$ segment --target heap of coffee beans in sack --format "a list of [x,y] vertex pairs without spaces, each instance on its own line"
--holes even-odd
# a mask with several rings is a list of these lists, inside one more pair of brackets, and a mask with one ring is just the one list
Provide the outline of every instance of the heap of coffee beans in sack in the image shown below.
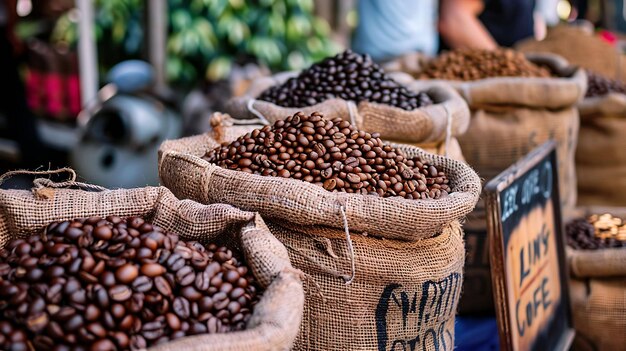
[[110,215],[105,219],[98,217],[51,223],[40,235],[11,241],[0,252],[0,350],[137,350],[189,335],[225,332],[244,329],[258,298],[256,284],[247,267],[229,249],[212,244],[204,246],[197,242],[182,242],[176,234],[167,232],[136,217],[124,219]]
[[599,215],[595,214],[585,218],[574,219],[566,225],[567,243],[571,248],[582,250],[595,250],[600,249],[626,247],[626,223],[620,218],[607,214]]
[[626,94],[626,84],[620,81],[612,79],[607,78],[591,71],[587,70],[588,84],[588,88],[585,97],[592,97],[605,95],[613,92],[617,93]]
[[372,61],[368,55],[362,55],[348,50],[342,53],[324,60],[301,72],[297,77],[291,78],[281,85],[274,86],[261,93],[258,99],[270,102],[283,107],[300,107],[311,106],[332,98],[339,98],[358,103],[362,100],[390,105],[406,110],[412,110],[433,104],[429,96],[425,93],[414,93],[387,76],[381,67]]
[[446,52],[434,59],[428,62],[422,69],[418,78],[425,79],[437,79],[470,81],[483,79],[493,77],[550,77],[550,71],[531,62],[522,53],[509,49],[501,49],[494,50],[462,49]]
[[398,150],[382,142],[377,133],[371,134],[358,130],[348,122],[337,118],[330,120],[316,112],[309,116],[300,112],[283,120],[279,120],[272,126],[265,126],[240,137],[232,143],[223,145],[207,152],[204,159],[224,168],[262,175],[297,179],[323,186],[325,190],[378,195],[384,197],[398,196],[410,199],[427,199],[445,197],[450,191],[449,181],[445,173],[417,158],[409,159]]

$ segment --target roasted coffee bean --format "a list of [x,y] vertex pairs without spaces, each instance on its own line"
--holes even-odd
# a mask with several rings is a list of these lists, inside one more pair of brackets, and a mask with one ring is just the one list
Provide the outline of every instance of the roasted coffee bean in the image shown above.
[[[284,107],[300,107],[311,106],[329,99],[338,98],[358,103],[362,101],[368,101],[387,104],[407,110],[411,110],[434,103],[426,93],[415,93],[402,86],[386,75],[381,67],[372,61],[368,55],[362,55],[348,50],[335,56],[326,59],[301,72],[297,77],[289,79],[285,83],[271,87],[260,94],[257,99],[271,102]],[[332,128],[321,122],[316,131],[313,124],[304,126],[302,132],[306,135],[324,134]],[[284,139],[293,142],[297,140],[302,146],[308,146],[309,141],[301,136],[294,136],[290,139],[283,135]]]
[[456,80],[470,81],[493,77],[550,77],[551,73],[548,69],[538,66],[531,62],[521,53],[510,49],[501,48],[496,50],[466,49],[462,49],[445,52],[438,57],[426,63],[417,76],[422,79],[433,79]]
[[132,282],[132,287],[135,291],[140,292],[146,292],[153,288],[153,281],[148,277],[143,275],[138,277]]
[[585,97],[591,97],[607,95],[607,94],[612,93],[626,94],[626,85],[622,81],[608,78],[596,73],[587,70],[588,87],[586,93]]
[[229,249],[212,244],[205,246],[196,242],[183,242],[175,235],[135,217],[127,218],[111,217],[107,220],[97,217],[49,224],[39,235],[11,241],[0,252],[0,350],[127,350],[142,349],[188,335],[243,329],[258,298],[253,277]]
[[161,265],[156,263],[146,263],[148,264],[144,264],[141,268],[141,274],[142,274],[148,277],[155,277],[160,275],[166,272],[166,268]]
[[613,217],[607,213],[603,215],[592,215],[587,218],[578,218],[573,220],[566,224],[566,237],[567,245],[576,250],[597,250],[611,248],[621,248],[626,247],[626,221],[620,218]]
[[[298,179],[318,185],[329,191],[337,191],[362,194],[368,194],[385,197],[402,196],[408,199],[430,199],[445,196],[451,192],[450,185],[445,173],[439,171],[436,166],[422,162],[419,158],[408,159],[402,152],[382,142],[376,133],[372,134],[357,130],[349,122],[339,119],[327,120],[320,114],[315,112],[309,116],[300,112],[283,120],[278,121],[272,126],[266,126],[240,137],[229,145],[224,145],[207,152],[204,157],[208,161],[228,169],[245,171],[259,174]],[[253,162],[243,170],[238,161],[245,156],[236,150],[240,147],[253,150],[248,157]],[[308,134],[310,126],[316,123],[323,125],[323,133]],[[213,258],[220,263],[230,259],[225,253],[217,252]],[[280,149],[295,150],[287,154],[281,161],[276,154]],[[274,141],[276,135],[283,135],[284,142]],[[316,143],[311,145],[308,138],[316,139]],[[303,137],[308,141],[302,144],[299,137]],[[269,142],[269,135],[274,137]]]

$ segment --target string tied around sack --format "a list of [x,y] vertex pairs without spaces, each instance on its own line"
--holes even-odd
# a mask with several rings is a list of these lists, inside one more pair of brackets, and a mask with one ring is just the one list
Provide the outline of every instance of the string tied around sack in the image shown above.
[[452,115],[449,110],[445,103],[444,102],[443,106],[446,113],[446,130],[444,150],[444,157],[448,157],[449,153],[450,143],[452,135]]
[[41,171],[17,170],[7,172],[0,176],[0,185],[10,178],[17,175],[50,175],[67,173],[69,175],[66,181],[56,182],[48,178],[37,178],[33,180],[33,186],[31,190],[38,198],[51,199],[54,195],[54,189],[61,188],[68,188],[74,186],[87,190],[98,191],[103,191],[108,190],[101,186],[76,181],[77,176],[75,171],[71,168],[66,167],[58,169]]
[[264,117],[262,113],[255,108],[254,109],[254,104],[257,100],[253,98],[247,101],[247,107],[248,111],[254,115],[265,125],[270,125],[271,123]]
[[344,231],[345,231],[348,254],[350,259],[351,269],[351,275],[348,277],[342,275],[346,285],[350,285],[354,279],[356,274],[354,250],[349,229],[348,224],[346,213],[344,205],[340,205],[340,212],[342,216],[343,224]]

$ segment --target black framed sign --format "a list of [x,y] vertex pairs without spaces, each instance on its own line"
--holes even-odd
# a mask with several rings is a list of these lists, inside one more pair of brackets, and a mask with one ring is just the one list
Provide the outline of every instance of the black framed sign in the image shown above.
[[569,300],[568,283],[559,195],[555,142],[551,141],[542,145],[492,180],[485,187],[487,207],[488,232],[491,252],[490,259],[496,311],[500,334],[501,349],[505,351],[518,351],[568,350],[574,336]]

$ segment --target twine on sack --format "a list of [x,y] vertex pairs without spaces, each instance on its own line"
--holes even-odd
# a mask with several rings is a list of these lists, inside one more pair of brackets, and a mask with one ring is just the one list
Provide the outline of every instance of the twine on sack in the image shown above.
[[49,199],[54,196],[54,189],[61,188],[67,188],[72,186],[76,186],[86,190],[103,191],[107,190],[106,188],[96,185],[76,181],[77,176],[74,170],[68,167],[64,167],[56,170],[38,171],[19,170],[7,172],[0,177],[0,185],[9,178],[16,175],[49,175],[67,173],[69,174],[69,178],[65,181],[61,182],[56,182],[48,178],[37,178],[33,180],[33,187],[31,190],[37,198]]
[[351,275],[347,280],[345,275],[342,275],[346,285],[350,285],[354,279],[356,270],[355,265],[355,261],[353,245],[350,234],[348,226],[347,217],[345,211],[345,206],[341,204],[340,211],[342,216],[344,229],[345,230],[347,246],[350,259],[351,267]]
[[452,116],[446,104],[442,104],[446,112],[447,121],[446,124],[446,132],[444,150],[444,156],[448,158],[449,152],[450,142],[452,134]]
[[356,127],[357,127],[357,124],[356,117],[353,111],[353,108],[356,108],[356,106],[353,101],[347,100],[346,100],[345,99],[348,110],[351,124]]
[[265,125],[270,125],[271,123],[264,117],[262,113],[255,109],[253,105],[257,100],[253,98],[254,99],[249,99],[247,103],[247,108],[249,112],[253,114]]
[[40,171],[16,170],[7,172],[0,176],[0,185],[4,183],[8,179],[16,175],[49,175],[67,173],[70,175],[68,181],[75,181],[77,176],[74,170],[68,167],[53,170]]

